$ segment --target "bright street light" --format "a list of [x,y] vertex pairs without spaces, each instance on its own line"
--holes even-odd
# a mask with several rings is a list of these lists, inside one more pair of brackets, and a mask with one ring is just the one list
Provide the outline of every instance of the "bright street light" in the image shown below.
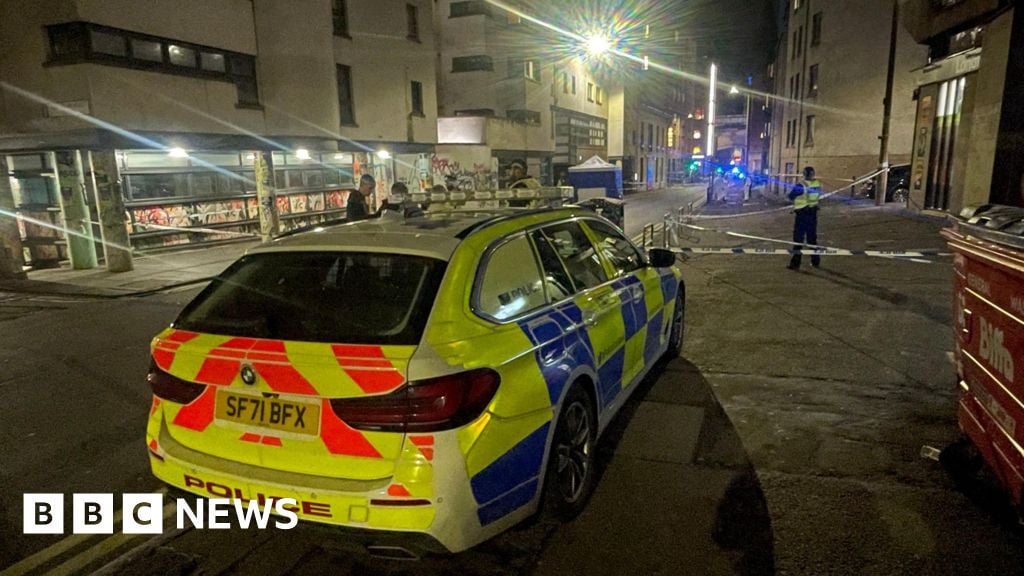
[[177,147],[173,147],[168,150],[169,157],[176,158],[187,158],[188,154],[183,148]]
[[294,155],[296,159],[303,160],[311,160],[311,155],[308,149],[300,148],[296,150]]
[[588,37],[585,42],[586,49],[589,54],[594,57],[602,56],[612,48],[612,43],[607,37],[601,34],[595,34]]
[[738,90],[737,86],[733,85],[734,86],[731,86],[729,93],[733,95],[738,94],[740,93],[739,88]]

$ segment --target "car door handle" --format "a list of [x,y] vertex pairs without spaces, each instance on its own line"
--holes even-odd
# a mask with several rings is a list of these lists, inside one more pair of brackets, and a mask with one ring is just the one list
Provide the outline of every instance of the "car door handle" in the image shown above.
[[612,306],[618,304],[620,300],[617,294],[613,293],[609,293],[598,297],[597,302],[600,306],[605,307]]

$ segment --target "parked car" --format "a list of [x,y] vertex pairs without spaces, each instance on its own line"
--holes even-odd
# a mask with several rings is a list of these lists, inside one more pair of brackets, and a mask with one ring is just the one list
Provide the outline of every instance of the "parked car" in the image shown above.
[[680,355],[683,338],[685,289],[672,252],[655,249],[644,255],[610,222],[578,207],[546,210],[430,213],[412,219],[391,215],[294,234],[248,252],[201,292],[152,343],[152,364],[148,379],[154,395],[146,436],[153,474],[176,489],[209,497],[233,497],[259,502],[274,498],[295,498],[298,519],[353,528],[368,547],[412,557],[427,551],[461,551],[495,535],[542,509],[560,519],[570,520],[582,510],[595,485],[595,443],[621,406],[660,357]]
[[[906,203],[909,197],[910,179],[910,164],[890,166],[885,199],[886,202],[891,202]],[[877,185],[875,180],[869,180],[864,186],[864,195],[870,198],[875,198],[875,189]]]

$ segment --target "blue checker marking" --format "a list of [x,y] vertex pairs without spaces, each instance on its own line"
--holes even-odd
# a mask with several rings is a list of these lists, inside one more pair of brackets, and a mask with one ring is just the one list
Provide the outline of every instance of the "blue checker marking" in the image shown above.
[[660,342],[660,334],[663,327],[664,311],[664,307],[653,316],[648,324],[644,353],[645,365],[649,365],[657,359]]
[[477,503],[487,504],[540,474],[550,423],[549,421],[537,429],[472,478],[470,484]]
[[663,303],[667,306],[676,297],[678,288],[678,281],[673,274],[670,272],[661,276],[661,285],[663,297]]
[[620,347],[598,370],[600,394],[602,408],[608,406],[615,398],[621,390],[621,383],[624,365],[625,353],[625,347]]
[[[589,346],[589,339],[584,330],[571,331],[573,322],[566,309],[551,312],[545,316],[537,316],[519,322],[519,326],[534,346],[541,345],[535,352],[534,356],[545,380],[549,395],[552,406],[558,402],[571,374],[577,365],[593,365],[592,356]],[[545,358],[553,359],[561,356],[561,360],[545,362]]]
[[529,502],[536,493],[538,488],[538,480],[534,479],[529,482],[517,488],[511,492],[487,505],[478,509],[477,513],[481,525],[487,525],[496,521]]

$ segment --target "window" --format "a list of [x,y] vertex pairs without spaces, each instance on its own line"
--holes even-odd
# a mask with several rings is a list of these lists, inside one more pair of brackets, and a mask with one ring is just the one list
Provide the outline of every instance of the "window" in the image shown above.
[[411,81],[411,93],[412,113],[424,117],[423,92],[422,83],[415,81]]
[[334,35],[343,37],[350,38],[348,22],[347,5],[347,0],[332,0],[332,17],[333,31]]
[[595,97],[594,92],[594,84],[588,81],[587,86],[587,100],[590,102],[594,102]]
[[596,236],[599,250],[612,265],[615,270],[616,276],[620,276],[641,268],[645,265],[642,255],[622,234],[603,222],[599,221],[587,220],[587,225]]
[[493,62],[491,57],[486,55],[476,55],[474,56],[465,56],[452,58],[452,72],[489,71],[493,71]]
[[509,109],[505,115],[510,119],[529,124],[541,124],[541,114],[540,112],[523,109]]
[[[443,262],[423,257],[394,254],[338,252],[305,252],[251,255],[243,257],[220,276],[182,313],[177,322],[189,329],[241,337],[295,340],[318,342],[357,342],[367,344],[410,345],[420,340],[445,267]],[[365,323],[366,318],[373,318],[372,326]]]
[[797,44],[796,48],[798,57],[803,54],[804,36],[804,30],[803,26],[800,26],[797,31]]
[[564,95],[569,93],[569,80],[567,72],[563,71],[562,74],[562,87]]
[[168,57],[171,64],[178,66],[193,68],[197,66],[195,50],[183,46],[173,45],[168,45]]
[[649,148],[653,148],[654,144],[655,144],[654,139],[653,133],[654,125],[652,124],[648,124],[647,141]]
[[607,281],[607,275],[595,249],[578,224],[574,222],[561,223],[543,229],[543,234],[551,243],[577,288],[584,289],[595,287]]
[[354,113],[353,93],[352,88],[351,70],[350,66],[338,64],[336,66],[337,86],[339,102],[340,119],[341,125],[352,126],[356,125]]
[[475,307],[480,313],[498,320],[504,320],[518,316],[545,305],[547,301],[545,295],[544,282],[537,264],[530,242],[524,234],[500,245],[490,253],[486,260],[475,296]]
[[812,19],[811,46],[819,46],[821,42],[823,12],[817,12]]
[[800,9],[802,2],[801,0],[793,0],[793,10],[794,12]]
[[258,86],[254,56],[108,27],[85,22],[70,22],[46,27],[50,45],[50,65],[71,64],[85,62],[147,70],[164,73],[230,82],[237,86],[239,105],[258,105]]
[[603,104],[603,91],[600,87],[596,87],[596,102],[599,106]]
[[127,57],[127,51],[124,37],[120,35],[110,33],[98,30],[91,30],[89,35],[91,46],[91,50],[96,53],[120,57]]
[[574,293],[574,285],[555,249],[545,235],[539,231],[535,231],[530,235],[536,248],[542,268],[545,291],[549,302],[554,303],[569,297]]
[[808,96],[816,96],[818,93],[819,65],[815,64],[809,68],[808,83],[808,91],[807,89]]
[[418,21],[418,8],[412,4],[406,4],[407,26],[407,39],[419,42],[420,40]]
[[641,147],[644,145],[645,133],[645,123],[641,122],[640,127],[640,131],[639,144]]
[[526,60],[523,65],[523,71],[525,77],[540,82],[540,67],[538,63],[533,60]]
[[816,121],[816,116],[812,115],[808,115],[805,119],[806,122],[804,138],[804,147],[812,147],[814,144],[814,136]]
[[201,52],[201,68],[206,71],[219,72],[226,72],[225,58],[223,54],[207,52]]
[[801,77],[800,73],[796,73],[794,81],[794,98],[797,98],[801,94],[802,88]]
[[572,90],[571,90],[573,95],[577,94],[577,80],[575,75],[572,75]]
[[154,62],[163,62],[162,49],[160,43],[136,38],[131,40],[131,47],[132,57],[136,59]]
[[477,15],[489,15],[490,12],[486,3],[480,0],[472,0],[470,1],[459,1],[450,3],[450,9],[449,18],[454,18]]

